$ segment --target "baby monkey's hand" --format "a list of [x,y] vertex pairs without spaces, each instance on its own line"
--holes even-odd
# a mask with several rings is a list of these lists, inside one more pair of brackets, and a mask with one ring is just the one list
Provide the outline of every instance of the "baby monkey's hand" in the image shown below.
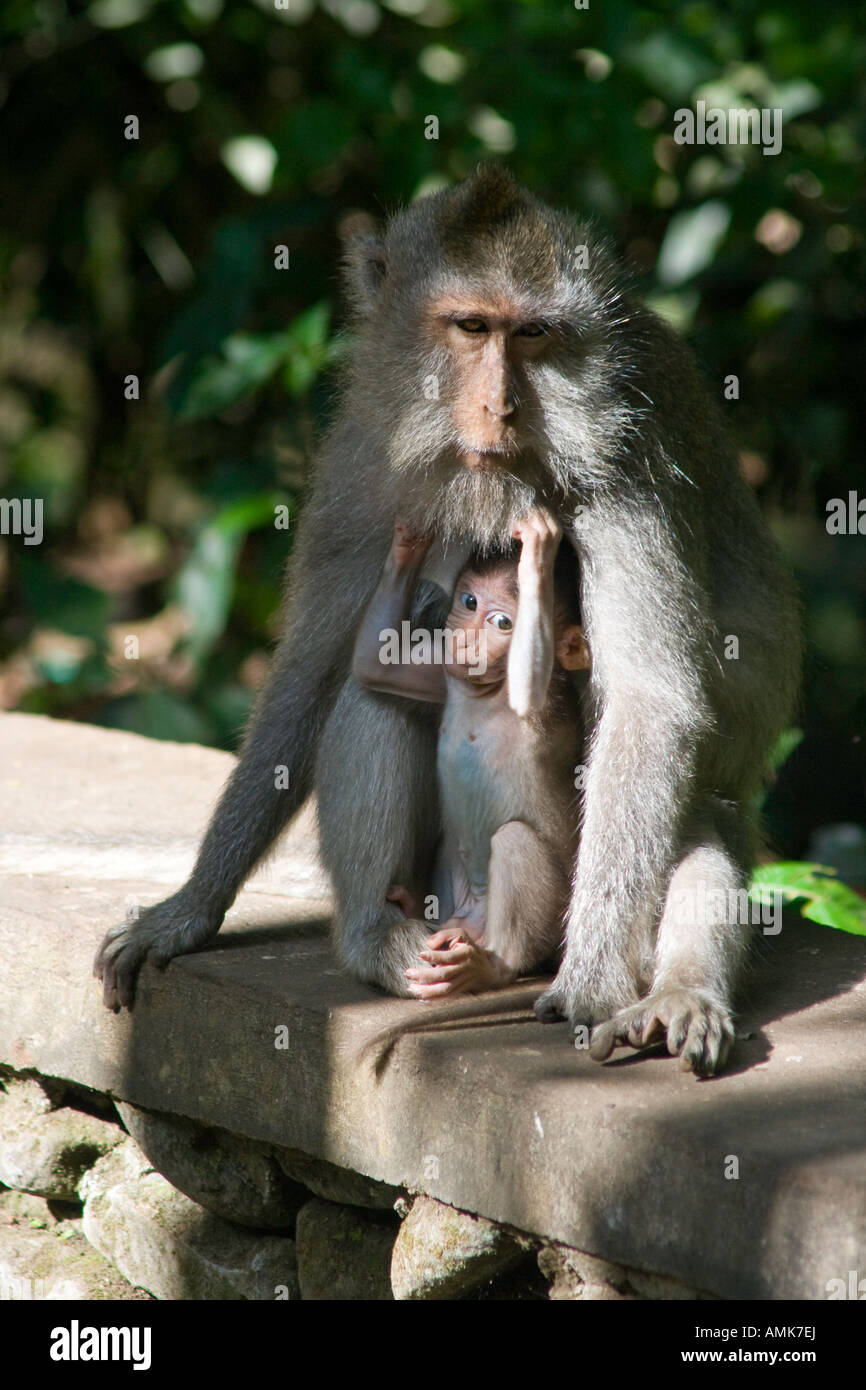
[[518,576],[544,568],[552,567],[562,534],[561,527],[555,518],[546,508],[536,507],[513,528],[512,536],[521,542],[522,547],[518,565]]
[[433,532],[425,532],[399,517],[395,522],[390,555],[391,562],[398,571],[420,563],[433,543],[434,537]]

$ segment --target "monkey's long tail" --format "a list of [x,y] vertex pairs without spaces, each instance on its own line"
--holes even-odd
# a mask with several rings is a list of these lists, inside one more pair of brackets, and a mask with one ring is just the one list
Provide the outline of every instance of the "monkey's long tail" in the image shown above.
[[413,1034],[455,1031],[464,1026],[484,1027],[493,1026],[507,1021],[523,1024],[537,1021],[532,1005],[539,992],[540,983],[533,981],[505,987],[501,990],[473,996],[461,1002],[424,1004],[417,1005],[424,1014],[379,1031],[363,1043],[356,1057],[361,1065],[372,1065],[376,1079],[380,1080],[400,1040]]

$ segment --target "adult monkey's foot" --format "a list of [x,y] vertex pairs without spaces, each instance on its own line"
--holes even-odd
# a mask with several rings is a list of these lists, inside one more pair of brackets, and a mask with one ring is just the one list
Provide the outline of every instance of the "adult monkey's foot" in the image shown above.
[[619,1012],[608,1021],[596,1027],[592,1035],[590,1054],[597,1061],[607,1060],[617,1046],[645,1047],[654,1042],[665,1040],[670,1054],[681,1056],[681,1069],[693,1071],[699,1077],[711,1076],[724,1066],[734,1039],[734,1029],[730,1012],[723,1003],[705,991],[674,988],[658,992]]

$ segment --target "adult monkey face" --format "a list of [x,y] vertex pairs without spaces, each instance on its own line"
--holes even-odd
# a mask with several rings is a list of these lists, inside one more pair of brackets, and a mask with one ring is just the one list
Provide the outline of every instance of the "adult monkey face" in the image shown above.
[[515,184],[503,169],[489,168],[465,184],[424,199],[394,217],[382,238],[364,218],[350,218],[346,252],[359,337],[359,358],[379,363],[372,403],[369,372],[354,376],[368,400],[349,399],[380,436],[385,458],[397,478],[401,509],[446,537],[504,545],[518,521],[542,497],[552,502],[573,489],[575,457],[585,465],[586,478],[601,475],[618,430],[628,428],[626,405],[611,388],[615,362],[609,320],[614,294],[607,249],[594,242],[591,273],[574,274],[590,233],[570,219],[560,218]]
[[550,331],[541,323],[516,316],[516,306],[504,298],[494,303],[478,295],[462,301],[447,297],[431,305],[431,339],[451,355],[454,363],[454,397],[451,403],[452,424],[457,437],[462,461],[467,467],[492,467],[524,452],[527,446],[526,409],[520,410],[530,391],[523,365],[542,357],[550,348]]

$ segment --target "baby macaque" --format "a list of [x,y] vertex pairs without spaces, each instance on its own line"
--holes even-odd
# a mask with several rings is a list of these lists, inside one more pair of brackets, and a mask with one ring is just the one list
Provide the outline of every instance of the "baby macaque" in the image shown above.
[[[539,507],[513,530],[521,550],[471,558],[457,580],[445,629],[435,633],[409,632],[409,617],[419,572],[433,539],[398,520],[382,577],[360,626],[354,651],[353,676],[368,689],[444,704],[438,747],[438,775],[443,828],[432,889],[442,927],[430,935],[416,967],[405,971],[408,993],[426,1001],[499,987],[551,960],[560,944],[578,836],[578,809],[573,776],[581,754],[579,693],[569,673],[589,667],[590,659],[579,618],[577,558],[551,515]],[[414,887],[397,884],[387,894],[411,919],[421,917]]]

